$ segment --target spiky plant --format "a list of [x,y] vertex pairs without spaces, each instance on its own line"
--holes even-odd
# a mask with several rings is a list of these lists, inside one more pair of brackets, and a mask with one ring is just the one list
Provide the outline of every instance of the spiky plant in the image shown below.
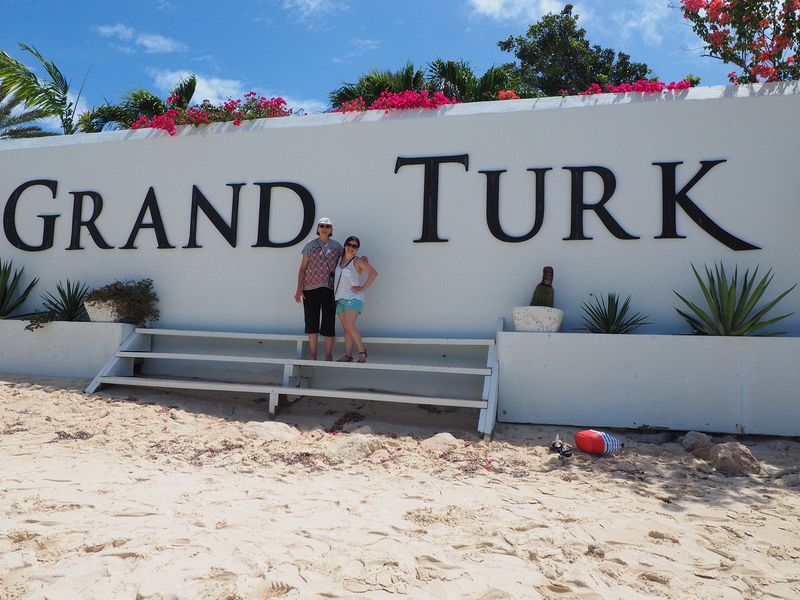
[[88,321],[88,317],[84,304],[84,299],[88,291],[87,285],[83,284],[79,281],[71,282],[68,278],[63,286],[60,281],[56,285],[58,297],[49,292],[45,293],[42,297],[44,305],[47,311],[51,312],[55,320],[62,321]]
[[53,321],[88,321],[89,318],[84,305],[84,299],[88,291],[88,287],[79,281],[71,282],[68,278],[65,284],[57,282],[57,296],[47,291],[42,297],[45,310],[30,315],[30,322],[25,328],[31,332]]
[[629,315],[631,297],[630,294],[620,306],[619,295],[615,293],[608,293],[606,299],[599,295],[595,295],[590,303],[582,303],[582,308],[585,314],[583,321],[586,329],[593,333],[620,334],[630,334],[637,330],[640,326],[650,324],[646,320],[647,316],[643,316],[639,313]]
[[31,291],[38,281],[37,277],[24,289],[21,288],[22,276],[24,267],[12,272],[13,268],[12,261],[5,262],[0,259],[0,319],[6,318],[24,302]]
[[690,301],[676,291],[674,292],[691,312],[685,312],[677,308],[675,309],[689,324],[696,335],[744,336],[748,335],[769,336],[785,335],[785,332],[757,332],[778,322],[795,313],[789,313],[768,319],[764,316],[795,288],[796,284],[759,309],[755,309],[774,276],[771,269],[756,283],[758,266],[751,276],[748,269],[745,272],[743,280],[739,285],[738,266],[734,271],[733,276],[729,279],[723,264],[715,264],[713,272],[705,265],[706,277],[705,282],[692,264],[691,266],[706,303],[705,309]]

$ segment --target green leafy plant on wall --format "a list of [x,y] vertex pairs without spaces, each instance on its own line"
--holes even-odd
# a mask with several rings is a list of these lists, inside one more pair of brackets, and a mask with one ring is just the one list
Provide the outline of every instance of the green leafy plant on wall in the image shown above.
[[619,295],[615,293],[608,293],[606,299],[599,295],[595,295],[590,303],[581,303],[584,314],[583,320],[585,329],[593,333],[618,334],[628,334],[632,333],[641,326],[649,324],[646,320],[647,316],[643,316],[639,313],[629,315],[631,298],[630,294],[620,306]]
[[790,313],[767,319],[765,317],[781,300],[795,288],[796,284],[759,309],[755,308],[762,298],[774,276],[771,269],[756,283],[758,268],[749,276],[749,270],[745,271],[741,286],[738,276],[738,267],[734,269],[733,276],[729,279],[721,262],[715,265],[713,272],[705,265],[706,277],[704,281],[692,263],[692,270],[706,302],[706,307],[702,308],[675,291],[674,292],[686,306],[690,312],[676,308],[677,312],[688,322],[694,333],[699,335],[744,336],[748,335],[771,336],[784,335],[786,332],[759,332],[764,329],[794,314]]
[[45,310],[32,314],[29,323],[25,329],[32,331],[36,330],[53,321],[89,321],[84,304],[84,299],[88,291],[88,287],[79,281],[71,282],[68,278],[65,284],[57,282],[57,296],[47,291],[42,297]]
[[21,288],[24,267],[14,271],[12,261],[5,262],[0,259],[0,319],[6,318],[24,302],[38,281],[36,278],[24,289]]
[[141,327],[147,323],[157,321],[159,317],[159,311],[157,307],[158,297],[153,287],[153,282],[150,278],[137,281],[130,280],[122,282],[117,281],[89,292],[84,299],[86,303],[110,303],[113,307],[113,311],[116,317],[117,321],[131,324]]

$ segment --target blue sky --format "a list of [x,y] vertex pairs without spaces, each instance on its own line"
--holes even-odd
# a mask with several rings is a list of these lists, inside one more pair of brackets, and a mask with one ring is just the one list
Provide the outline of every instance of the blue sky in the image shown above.
[[[398,69],[409,60],[422,67],[435,58],[468,60],[477,72],[514,58],[496,47],[499,40],[526,32],[528,26],[548,11],[559,12],[565,3],[553,0],[402,0],[256,0],[234,3],[205,0],[74,1],[36,0],[0,0],[0,48],[32,67],[36,62],[18,49],[18,42],[30,43],[62,69],[76,91],[86,77],[81,107],[116,101],[134,87],[146,87],[164,96],[182,76],[195,72],[200,82],[194,100],[220,101],[253,90],[264,96],[282,96],[294,107],[315,113],[326,108],[329,92],[374,67]],[[681,79],[688,73],[701,76],[703,85],[725,85],[728,67],[717,60],[702,56],[700,42],[673,6],[678,0],[593,0],[573,3],[590,42],[629,53],[633,60],[647,63],[664,82]]]

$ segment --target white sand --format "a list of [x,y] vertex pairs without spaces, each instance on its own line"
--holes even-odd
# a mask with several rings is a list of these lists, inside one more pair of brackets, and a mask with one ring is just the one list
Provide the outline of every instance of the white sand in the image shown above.
[[[274,423],[264,422],[265,404],[248,398],[136,392],[116,388],[89,398],[78,391],[86,382],[74,380],[27,380],[0,376],[0,599],[92,599],[439,598],[490,599],[513,598],[800,598],[800,487],[793,487],[800,462],[800,442],[778,438],[742,439],[763,465],[760,475],[728,478],[682,449],[671,434],[617,432],[629,445],[618,457],[599,458],[578,454],[566,463],[547,450],[556,431],[569,440],[577,429],[500,425],[492,443],[481,442],[473,431],[478,413],[467,410],[429,411],[418,407],[304,399],[284,411]],[[366,418],[343,427],[356,432],[332,434],[324,431],[350,411]]]

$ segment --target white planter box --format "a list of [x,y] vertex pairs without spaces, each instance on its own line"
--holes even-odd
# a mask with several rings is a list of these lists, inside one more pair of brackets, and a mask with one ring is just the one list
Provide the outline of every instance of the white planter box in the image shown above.
[[501,365],[498,420],[508,422],[603,427],[693,429],[702,431],[800,436],[800,338],[715,337],[671,335],[612,335],[581,333],[534,334],[502,331],[498,336],[498,357]]
[[0,373],[87,378],[93,378],[100,369],[117,351],[122,340],[134,330],[131,325],[116,323],[52,322],[33,332],[24,329],[28,322],[24,320],[0,320]]
[[116,312],[113,303],[107,301],[99,302],[95,302],[85,301],[84,303],[88,316],[92,322],[117,322]]

